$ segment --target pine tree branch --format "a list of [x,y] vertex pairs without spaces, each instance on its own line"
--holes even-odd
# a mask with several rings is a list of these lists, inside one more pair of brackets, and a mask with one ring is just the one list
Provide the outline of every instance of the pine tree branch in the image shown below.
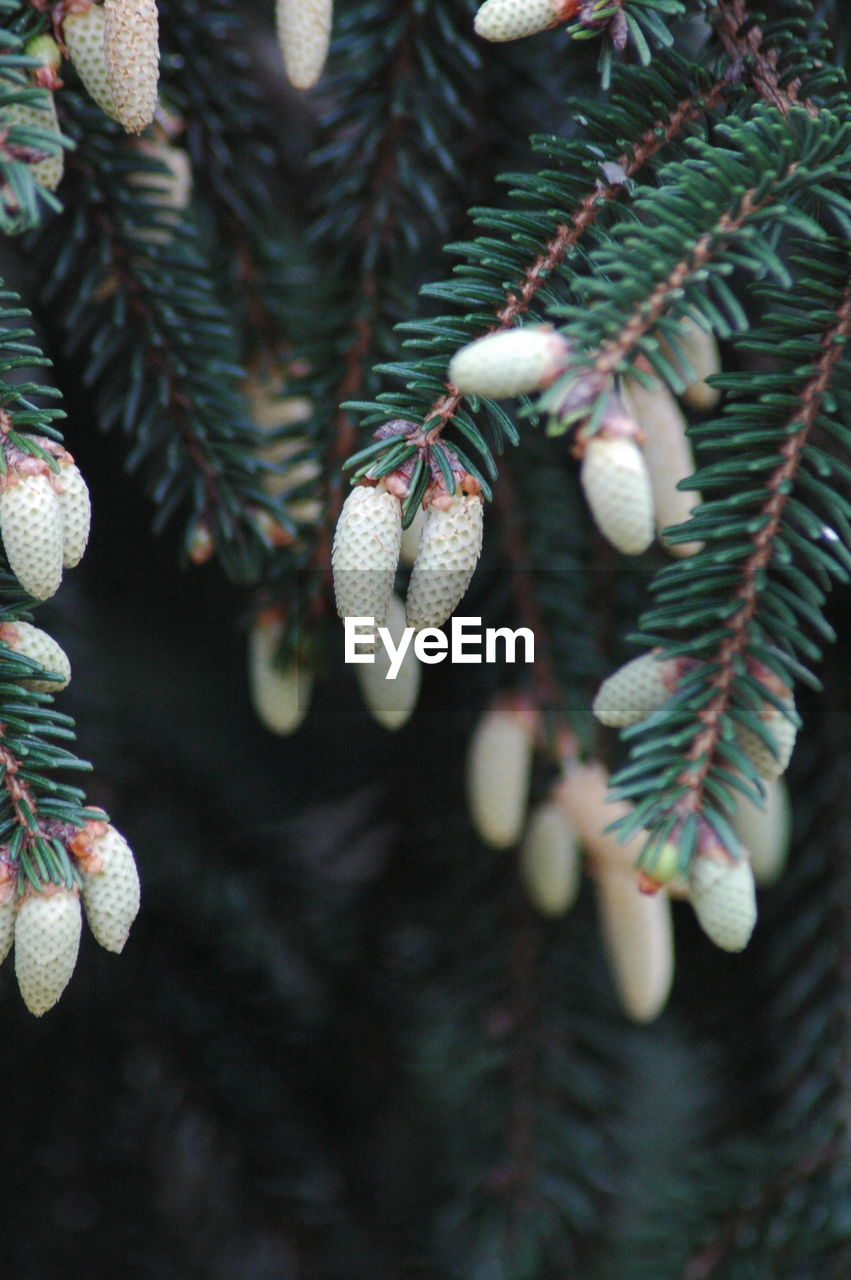
[[851,332],[851,284],[850,280],[838,305],[835,323],[825,332],[821,343],[822,353],[814,376],[807,381],[800,394],[801,409],[788,422],[788,437],[781,449],[783,460],[767,478],[765,484],[767,496],[762,508],[764,523],[753,537],[754,549],[741,566],[738,585],[733,596],[742,603],[725,620],[726,634],[711,662],[718,666],[708,681],[718,692],[698,713],[703,727],[684,755],[691,763],[676,780],[687,789],[681,803],[685,810],[697,813],[703,807],[705,779],[717,762],[716,756],[738,671],[739,659],[746,653],[751,636],[751,625],[759,606],[765,571],[776,554],[775,542],[801,461],[833,374]]

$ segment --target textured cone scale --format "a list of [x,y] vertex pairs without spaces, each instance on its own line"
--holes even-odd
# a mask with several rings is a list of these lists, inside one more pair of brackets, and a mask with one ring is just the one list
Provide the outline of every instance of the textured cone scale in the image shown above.
[[[739,746],[763,778],[775,780],[782,776],[788,766],[796,742],[797,728],[783,713],[771,704],[765,703],[761,721],[773,739],[775,746],[774,753],[759,734],[742,724],[736,724],[736,738]],[[790,712],[795,713],[795,702],[791,697],[783,700]]]
[[14,959],[16,976],[21,994],[28,1009],[36,1016],[42,1015],[57,1002],[73,973],[78,953],[82,922],[80,901],[77,892],[62,889],[54,893],[31,894],[25,898],[18,909],[14,934],[15,954]]
[[48,671],[56,674],[61,679],[22,678],[16,683],[35,691],[56,692],[66,687],[70,681],[71,671],[69,659],[55,639],[41,629],[23,621],[0,625],[0,636],[14,651],[34,660]]
[[308,671],[292,662],[280,667],[276,662],[282,631],[282,623],[277,620],[270,621],[260,618],[253,625],[249,635],[248,658],[249,686],[252,706],[261,723],[274,734],[285,735],[295,732],[309,711],[313,677]]
[[653,500],[646,464],[639,448],[632,440],[624,438],[609,438],[598,435],[588,440],[581,467],[581,480],[584,492],[596,524],[600,531],[612,545],[625,554],[636,555],[646,550],[652,541],[654,532]]
[[104,0],[105,27],[104,34],[107,74],[114,105],[113,116],[127,132],[140,133],[153,119],[156,109],[159,72],[158,15],[155,0]]
[[788,793],[782,780],[767,780],[765,784],[764,806],[760,807],[752,800],[736,792],[736,809],[729,819],[731,827],[749,853],[751,866],[756,884],[761,887],[768,887],[778,880],[785,866],[789,850],[791,814]]
[[102,870],[92,873],[81,871],[83,883],[82,898],[88,924],[99,945],[117,954],[122,951],[139,908],[140,898],[139,876],[133,854],[126,840],[115,828],[109,826],[106,833],[92,840],[92,851],[102,863]]
[[60,462],[60,474],[55,480],[61,511],[63,535],[63,567],[74,568],[82,558],[88,541],[91,517],[91,504],[89,490],[77,466],[72,462]]
[[624,727],[642,720],[669,700],[676,689],[675,677],[676,663],[670,659],[662,660],[654,653],[648,652],[626,663],[603,682],[593,702],[592,712],[600,722],[610,727]]
[[574,903],[579,892],[581,868],[576,833],[560,805],[553,801],[547,801],[537,807],[531,815],[521,846],[520,870],[528,898],[542,915],[553,917],[565,914]]
[[60,586],[63,564],[63,526],[60,502],[47,476],[43,474],[24,475],[0,492],[0,534],[11,569],[25,591],[35,598],[42,600],[52,596]]
[[323,71],[329,47],[333,13],[333,0],[276,0],[276,31],[282,59],[288,79],[297,89],[309,89],[317,83]]
[[407,624],[418,630],[442,625],[452,613],[465,593],[472,577],[481,551],[483,531],[483,505],[478,496],[456,495],[445,510],[435,505],[428,508],[411,576],[406,599]]
[[384,623],[398,563],[401,540],[401,504],[398,498],[381,488],[358,486],[347,496],[336,527],[332,551],[332,566],[337,607],[340,617],[373,617],[377,626]]
[[[657,380],[649,391],[634,379],[623,393],[624,406],[641,428],[644,436],[643,453],[650,481],[656,528],[660,532],[666,527],[685,523],[702,496],[694,490],[685,491],[677,488],[678,483],[694,474],[695,466],[691,446],[686,434],[686,421],[677,402],[665,385]],[[702,547],[700,542],[670,543],[662,538],[663,545],[673,554],[681,557],[693,554]]]
[[572,18],[578,10],[578,0],[486,0],[477,13],[474,20],[474,29],[479,36],[491,42],[504,42],[533,35]]
[[601,864],[596,871],[597,905],[607,957],[622,1008],[634,1022],[648,1023],[662,1011],[669,993],[674,973],[674,956],[670,902],[665,893],[649,896],[640,892],[634,875],[625,869],[608,864]]
[[[374,664],[357,664],[356,672],[361,694],[368,709],[377,722],[389,730],[399,729],[410,718],[418,699],[421,675],[421,665],[414,652],[413,645],[408,644],[395,679],[386,678],[390,667],[390,658],[385,647],[379,644]],[[406,625],[404,603],[394,594],[388,605],[386,627],[390,631],[394,646],[398,646]]]
[[736,952],[743,950],[750,939],[757,917],[754,879],[751,867],[745,858],[733,864],[697,855],[692,863],[689,879],[689,895],[691,903],[702,929],[715,944],[725,951]]
[[467,763],[467,787],[469,807],[474,827],[483,842],[493,848],[509,848],[519,840],[522,832],[527,808],[533,753],[533,732],[528,717],[508,710],[490,710],[479,722],[470,741]]
[[570,349],[565,339],[550,326],[530,326],[487,335],[459,350],[450,361],[448,378],[461,392],[497,398],[519,395],[545,387],[563,370]]
[[14,939],[17,910],[17,903],[16,894],[8,883],[4,888],[8,896],[0,899],[0,963],[4,960],[11,949]]
[[[55,133],[58,137],[60,132],[53,93],[45,93],[44,98],[44,107],[22,103],[9,104],[0,110],[0,127],[11,129],[16,127],[36,128],[49,133]],[[55,154],[34,162],[29,166],[34,181],[46,189],[52,191],[58,187],[64,173],[64,152],[60,150]]]
[[83,12],[68,13],[63,17],[62,32],[69,57],[87,92],[102,110],[113,118],[117,118],[114,96],[108,73],[105,40],[105,13],[103,5],[93,4]]

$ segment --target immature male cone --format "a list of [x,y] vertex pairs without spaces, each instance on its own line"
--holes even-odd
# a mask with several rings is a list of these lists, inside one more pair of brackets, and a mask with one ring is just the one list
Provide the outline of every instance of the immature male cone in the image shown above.
[[56,640],[44,631],[24,621],[17,620],[0,624],[0,639],[14,651],[36,662],[48,672],[55,673],[56,679],[32,677],[19,678],[16,683],[31,690],[47,692],[57,692],[65,688],[70,681],[71,671],[70,661]]
[[611,727],[624,727],[639,722],[670,700],[676,690],[678,665],[676,661],[651,651],[643,654],[625,664],[603,681],[592,705],[593,714],[601,723]]
[[[735,732],[738,745],[764,779],[776,780],[786,771],[794,749],[797,733],[797,727],[790,718],[774,705],[765,701],[760,715],[761,723],[773,741],[773,751],[760,734],[742,723],[737,723]],[[795,714],[795,699],[790,695],[780,699],[791,715]]]
[[757,917],[754,877],[748,860],[744,858],[734,862],[728,859],[719,860],[698,854],[693,860],[689,875],[689,898],[702,929],[715,944],[726,951],[735,952],[742,951],[750,939]]
[[62,19],[62,36],[70,59],[88,94],[106,114],[116,119],[116,107],[108,70],[105,38],[106,22],[105,7],[100,4],[91,3],[87,7],[65,13]]
[[[95,828],[106,825],[106,831],[95,836],[91,843],[91,852],[80,868],[83,882],[82,898],[88,924],[94,936],[101,946],[115,954],[122,951],[139,908],[140,900],[140,888],[138,872],[132,850],[124,837],[111,825],[96,823]],[[99,869],[86,870],[86,863],[93,868],[100,862]]]
[[483,502],[477,495],[458,494],[428,507],[406,597],[406,615],[408,624],[418,630],[441,626],[453,612],[465,593],[475,570],[481,550],[483,533]]
[[520,860],[520,873],[528,897],[533,906],[544,916],[555,917],[565,914],[575,901],[580,889],[581,866],[576,832],[560,804],[553,800],[548,800],[537,806],[532,813],[522,841]]
[[718,389],[707,384],[706,379],[721,371],[719,348],[714,333],[700,325],[690,317],[684,317],[680,324],[680,333],[677,338],[677,343],[683,355],[691,366],[694,377],[686,386],[682,394],[683,401],[691,408],[701,411],[713,409],[722,395]]
[[342,617],[372,617],[376,626],[384,624],[400,553],[402,510],[400,500],[383,487],[357,486],[349,494],[340,513],[332,546],[332,568],[338,613]]
[[140,133],[153,119],[156,111],[159,69],[158,14],[155,0],[104,0],[105,26],[104,36],[108,77],[114,104],[114,117],[127,132]]
[[674,953],[670,901],[665,893],[650,895],[640,893],[633,870],[600,860],[595,866],[598,910],[606,953],[622,1008],[633,1021],[643,1023],[653,1020],[663,1009],[669,994],[674,972]]
[[[622,391],[624,406],[641,428],[644,438],[642,449],[651,485],[655,524],[659,532],[668,527],[685,523],[702,499],[697,491],[679,489],[677,485],[695,473],[695,465],[691,446],[686,433],[687,423],[678,403],[665,385],[657,379],[649,390],[635,378]],[[703,545],[698,541],[676,542],[661,538],[662,543],[671,554],[681,557],[695,554]]]
[[0,886],[0,898],[0,963],[6,958],[13,945],[18,906],[14,880],[9,880]]
[[469,807],[474,826],[483,842],[493,848],[509,848],[520,839],[527,810],[533,755],[534,717],[526,710],[492,709],[483,716],[474,731],[469,745],[467,763],[467,788]]
[[295,88],[305,90],[314,86],[320,78],[328,55],[333,14],[333,0],[276,0],[276,28],[279,47],[287,77]]
[[[409,719],[417,703],[421,677],[421,667],[411,644],[406,648],[397,673],[393,679],[388,678],[391,664],[391,659],[384,645],[380,643],[373,663],[358,664],[355,669],[362,697],[373,718],[386,729],[393,730],[402,727]],[[390,600],[387,612],[386,626],[394,645],[398,648],[406,626],[405,606],[395,593]]]
[[580,473],[582,486],[597,527],[610,543],[624,554],[636,555],[650,547],[654,533],[653,499],[647,467],[640,449],[631,438],[609,436],[601,433],[590,438],[586,443]]
[[284,622],[275,612],[258,616],[250,629],[248,641],[248,668],[251,703],[261,723],[272,732],[284,736],[294,732],[303,721],[309,709],[313,680],[311,673],[303,666],[292,660],[279,665],[278,657]]
[[52,481],[57,489],[62,519],[63,539],[63,567],[72,568],[79,564],[88,543],[91,518],[91,502],[88,488],[78,468],[67,454],[59,457],[59,475]]
[[751,866],[756,884],[760,887],[770,886],[778,880],[786,864],[791,836],[791,810],[788,792],[782,779],[764,781],[764,799],[761,805],[738,791],[734,792],[736,809],[729,819],[730,825],[744,848],[749,851]]
[[532,35],[569,20],[576,15],[579,8],[579,0],[486,0],[477,13],[474,20],[474,29],[479,36],[491,42],[504,42]]
[[63,566],[63,525],[60,503],[49,478],[44,473],[17,475],[11,472],[6,475],[7,484],[0,492],[0,535],[12,571],[25,591],[36,599],[43,600],[53,595],[60,585]]
[[30,892],[19,905],[15,926],[15,973],[24,1002],[31,1013],[39,1017],[56,1003],[67,985],[76,964],[82,924],[80,900],[76,890],[58,889],[51,885],[42,892]]
[[489,334],[460,349],[451,359],[448,372],[449,380],[460,392],[496,398],[516,396],[546,387],[563,371],[570,348],[565,338],[549,325],[530,325]]

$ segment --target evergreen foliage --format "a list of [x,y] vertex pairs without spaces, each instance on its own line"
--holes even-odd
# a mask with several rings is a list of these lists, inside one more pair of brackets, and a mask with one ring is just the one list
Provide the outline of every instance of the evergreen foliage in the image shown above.
[[[285,84],[271,4],[159,0],[160,110],[142,138],[130,137],[90,99],[67,57],[54,81],[32,41],[61,35],[67,4],[0,0],[0,498],[31,472],[56,480],[67,444],[93,490],[93,546],[48,603],[30,597],[0,553],[0,953],[22,897],[81,888],[84,832],[108,811],[137,849],[143,912],[121,959],[86,951],[60,1006],[37,1025],[20,1008],[10,959],[0,968],[9,1179],[0,1225],[11,1278],[53,1280],[70,1275],[339,1280],[839,1280],[849,1274],[848,1049],[849,875],[851,452],[851,19],[835,0],[563,0],[550,30],[503,45],[476,36],[474,0],[351,0],[336,7],[327,69],[310,93]],[[330,567],[335,524],[350,484],[380,485],[402,502],[404,527],[455,493],[485,501],[482,561],[456,613],[535,634],[535,663],[425,666],[421,704],[395,737],[369,721],[344,658]],[[536,750],[528,804],[555,798],[575,822],[584,846],[584,887],[567,917],[544,918],[525,900],[517,853],[484,848],[463,799],[467,743],[492,706],[524,718]],[[664,387],[683,403],[695,466],[677,484],[696,499],[690,517],[636,556],[616,552],[590,510],[583,460],[593,440],[643,443],[624,406],[637,384]],[[726,869],[749,860],[736,829],[738,800],[757,801],[798,731],[788,779],[794,818],[788,868],[758,895],[758,926],[741,956],[708,943],[687,903],[699,858]],[[672,897],[677,972],[668,1006],[646,1025],[623,1009],[598,889],[607,874]],[[555,330],[566,354],[554,375],[505,400],[454,386],[448,368],[460,347],[526,326]],[[261,624],[281,629],[276,674],[315,676],[312,707],[292,738],[277,739],[251,717],[244,632]],[[599,682],[648,649],[667,661],[658,701],[617,736],[593,720]],[[4,639],[3,625],[43,620],[72,654],[73,682],[53,695],[30,687],[51,674]],[[698,370],[687,324],[720,345],[707,405],[688,400]],[[637,979],[654,957],[640,925],[624,917]],[[63,153],[65,174],[54,192],[41,185],[39,163]],[[91,767],[72,752],[75,735],[95,762],[86,797],[66,776]],[[601,777],[612,803],[593,805]]]

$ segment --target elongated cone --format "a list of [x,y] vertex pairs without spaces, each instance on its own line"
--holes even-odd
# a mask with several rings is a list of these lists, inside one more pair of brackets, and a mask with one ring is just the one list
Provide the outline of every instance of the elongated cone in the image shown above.
[[62,33],[69,57],[87,92],[102,110],[112,118],[117,118],[113,90],[108,73],[105,37],[106,18],[104,5],[92,3],[87,9],[65,13],[62,22]]
[[14,939],[17,910],[17,900],[13,884],[7,883],[1,887],[5,896],[0,897],[0,963],[4,960],[11,949]]
[[[621,392],[625,407],[641,428],[644,436],[642,447],[650,481],[656,528],[660,532],[667,527],[684,523],[701,500],[701,495],[693,490],[679,490],[677,484],[694,474],[695,466],[691,446],[686,434],[686,420],[676,400],[664,384],[656,379],[652,389],[646,389],[635,379]],[[661,537],[662,543],[671,554],[681,557],[692,555],[702,547],[700,542],[670,542]]]
[[336,528],[332,551],[332,565],[338,614],[342,617],[372,617],[376,626],[384,624],[398,562],[401,540],[401,504],[398,498],[381,487],[356,486],[348,496],[343,506]]
[[678,677],[678,663],[655,652],[647,652],[625,664],[604,680],[593,702],[592,712],[600,722],[610,727],[624,727],[642,720],[669,700],[676,690]]
[[563,336],[548,325],[530,325],[489,334],[460,349],[451,360],[448,373],[449,380],[459,391],[496,398],[515,396],[546,387],[563,371],[571,348]]
[[467,769],[468,802],[474,827],[483,842],[496,849],[508,848],[517,843],[522,833],[527,810],[533,755],[534,719],[523,710],[493,709],[485,714],[474,731],[468,748]]
[[652,542],[654,530],[653,500],[647,467],[640,449],[633,440],[626,438],[612,438],[599,434],[588,440],[582,462],[580,476],[583,489],[597,527],[612,545],[625,554],[636,555],[646,550]]
[[711,409],[717,404],[721,394],[719,390],[707,384],[706,379],[721,371],[720,356],[716,336],[689,317],[685,317],[681,322],[681,333],[677,342],[695,374],[694,380],[690,381],[682,393],[682,399],[691,408],[702,411]]
[[757,917],[754,879],[751,867],[747,859],[719,861],[699,854],[693,860],[689,877],[689,897],[701,927],[710,939],[720,948],[730,952],[743,951],[751,936]]
[[63,526],[60,502],[47,476],[40,473],[20,476],[0,492],[0,535],[12,571],[25,591],[38,600],[46,599],[55,593],[61,582],[63,563]]
[[104,0],[104,39],[108,79],[114,103],[113,116],[127,132],[139,133],[153,120],[157,105],[159,70],[158,14],[155,0]]
[[283,628],[281,617],[271,613],[260,615],[255,621],[249,633],[248,656],[249,689],[253,708],[262,724],[272,732],[283,736],[294,732],[304,720],[309,709],[312,689],[312,675],[303,665],[290,661],[281,667],[278,662],[278,654]]
[[569,20],[577,13],[579,6],[578,0],[486,0],[477,13],[474,20],[474,29],[479,36],[491,42],[504,42],[532,35]]
[[[761,720],[766,730],[772,737],[775,747],[773,752],[758,733],[742,724],[736,724],[736,739],[741,749],[749,758],[761,776],[766,779],[775,780],[782,776],[788,766],[795,744],[797,733],[797,726],[773,704],[764,702]],[[795,714],[795,702],[791,695],[782,700],[791,714]]]
[[157,226],[140,226],[134,229],[134,238],[148,243],[168,245],[174,238],[173,228],[180,224],[180,214],[189,204],[192,188],[192,171],[189,157],[183,149],[169,144],[159,139],[139,138],[135,146],[140,154],[160,163],[162,168],[158,170],[145,168],[128,174],[125,181],[143,191],[145,203],[156,207]]
[[[409,643],[394,678],[388,678],[392,660],[383,643],[378,648],[374,663],[358,664],[355,669],[362,696],[367,707],[377,722],[389,730],[398,729],[408,721],[416,705],[420,687],[421,667],[413,649],[413,645]],[[398,649],[406,628],[405,606],[395,593],[390,599],[385,626],[390,633],[393,644]]]
[[548,800],[537,806],[531,814],[521,847],[520,870],[528,898],[542,915],[556,917],[565,914],[575,902],[580,886],[581,867],[576,832],[566,815],[562,806],[553,800]]
[[[0,109],[0,127],[5,129],[22,128],[37,128],[49,134],[55,134],[58,140],[60,133],[53,92],[45,91],[39,104],[31,103],[17,103],[9,104]],[[47,190],[54,191],[58,187],[64,173],[64,151],[60,148],[56,152],[32,163],[30,169],[34,181]]]
[[93,838],[90,865],[95,865],[95,859],[102,864],[98,871],[81,870],[83,883],[82,898],[88,925],[99,944],[111,952],[120,953],[123,949],[140,905],[140,887],[138,871],[132,851],[125,838],[109,824],[106,832]]
[[481,550],[483,533],[483,503],[477,495],[459,494],[449,499],[447,506],[432,505],[428,509],[409,584],[406,600],[407,624],[418,630],[441,626],[453,612],[465,593],[475,570]]
[[63,567],[74,568],[82,558],[88,541],[91,518],[91,502],[88,488],[78,468],[66,455],[66,459],[60,458],[60,471],[54,482],[61,510],[63,536]]
[[70,661],[56,640],[44,631],[24,621],[17,621],[0,624],[0,639],[13,650],[39,663],[46,671],[55,673],[58,679],[23,678],[16,681],[23,687],[38,691],[56,692],[66,687],[70,680],[71,672]]
[[276,27],[278,43],[287,77],[295,88],[304,90],[313,87],[321,77],[328,54],[333,16],[333,0],[276,0]]
[[47,892],[30,894],[24,898],[18,909],[14,933],[16,978],[24,1001],[31,1013],[40,1017],[58,1001],[73,973],[78,953],[82,921],[80,901],[78,892],[49,886]]
[[791,813],[788,792],[782,780],[766,780],[763,806],[758,806],[752,799],[735,792],[736,809],[730,819],[730,824],[744,847],[749,850],[751,866],[756,884],[760,887],[768,887],[778,880],[785,866],[789,850]]
[[670,901],[664,892],[650,896],[640,892],[634,872],[608,863],[600,863],[595,872],[597,903],[605,949],[618,996],[624,1011],[634,1022],[645,1023],[653,1020],[663,1009],[669,994],[674,974],[674,953]]

